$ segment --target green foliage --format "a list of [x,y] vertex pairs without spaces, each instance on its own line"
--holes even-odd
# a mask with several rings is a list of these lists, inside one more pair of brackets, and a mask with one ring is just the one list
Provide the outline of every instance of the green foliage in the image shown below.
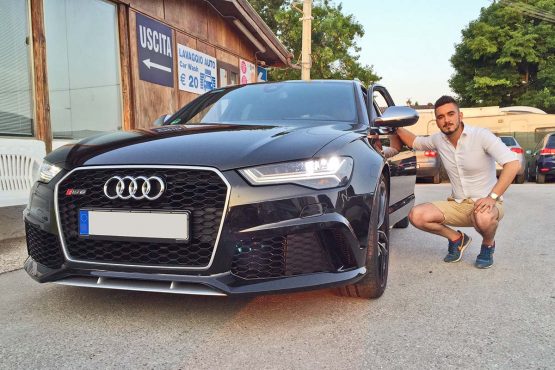
[[278,27],[278,23],[276,19],[276,14],[283,10],[285,6],[286,0],[249,0],[249,3],[256,9],[258,13],[269,27],[275,32]]
[[[364,85],[381,80],[374,72],[372,66],[362,65],[359,60],[360,47],[356,44],[356,39],[364,36],[364,29],[356,20],[353,15],[344,15],[341,4],[335,5],[331,0],[317,0],[313,2],[312,17],[312,56],[311,79],[351,79],[358,78]],[[258,0],[251,0],[251,4],[294,56],[294,61],[300,65],[302,46],[302,22],[298,19],[303,15],[292,8],[290,0],[274,0],[270,1]],[[269,74],[269,80],[275,80],[300,79],[301,73],[299,69],[273,69]],[[302,8],[302,4],[298,7]]]
[[[555,112],[555,23],[531,17],[525,14],[516,7],[498,0],[486,8],[482,8],[479,18],[471,23],[462,32],[462,42],[457,45],[451,60],[455,73],[450,80],[450,86],[458,96],[463,106],[512,105],[531,105],[550,112]],[[525,0],[527,4],[555,15],[555,0]]]

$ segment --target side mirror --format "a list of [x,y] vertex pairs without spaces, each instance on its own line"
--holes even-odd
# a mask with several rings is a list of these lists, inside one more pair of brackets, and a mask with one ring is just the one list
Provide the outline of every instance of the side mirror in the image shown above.
[[528,149],[528,151],[527,149],[525,153],[528,155],[531,155],[532,153],[532,151]]
[[376,117],[374,124],[375,127],[392,127],[390,128],[409,126],[414,124],[418,121],[419,117],[418,113],[413,109],[409,107],[403,106],[389,106],[384,112],[381,117]]
[[172,116],[168,114],[164,114],[159,117],[153,122],[153,126],[161,126]]

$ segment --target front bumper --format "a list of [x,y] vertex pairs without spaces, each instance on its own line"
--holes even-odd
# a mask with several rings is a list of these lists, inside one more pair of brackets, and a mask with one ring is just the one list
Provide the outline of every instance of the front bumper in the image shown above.
[[344,188],[319,191],[292,185],[264,187],[250,187],[236,172],[224,173],[230,184],[231,192],[223,223],[211,263],[203,269],[171,265],[150,266],[77,259],[64,246],[64,237],[60,237],[58,214],[52,185],[38,183],[33,190],[30,204],[25,213],[29,257],[25,264],[25,271],[38,282],[53,282],[67,285],[188,294],[219,295],[254,294],[314,289],[347,284],[361,279],[366,272],[365,262],[371,199],[372,193],[357,193],[355,183]]
[[366,274],[366,269],[362,267],[343,272],[331,273],[319,273],[297,276],[247,281],[236,277],[229,272],[210,276],[171,274],[160,274],[83,269],[66,266],[60,269],[51,269],[35,261],[29,256],[24,265],[25,271],[38,282],[53,282],[63,285],[98,288],[167,293],[217,296],[236,295],[245,295],[294,291],[325,288],[353,283],[361,279]]

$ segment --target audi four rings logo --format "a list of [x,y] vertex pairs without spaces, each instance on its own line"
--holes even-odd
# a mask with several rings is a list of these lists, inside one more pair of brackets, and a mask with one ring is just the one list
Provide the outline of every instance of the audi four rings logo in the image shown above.
[[114,199],[118,198],[124,200],[132,198],[136,200],[146,199],[151,200],[157,199],[165,192],[165,186],[164,182],[160,177],[154,176],[149,177],[141,176],[134,177],[130,176],[121,177],[117,176],[113,176],[104,183],[104,194],[110,199]]

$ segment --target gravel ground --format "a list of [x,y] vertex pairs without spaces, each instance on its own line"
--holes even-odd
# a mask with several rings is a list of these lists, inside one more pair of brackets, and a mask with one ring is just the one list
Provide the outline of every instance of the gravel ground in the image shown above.
[[24,236],[19,238],[9,239],[0,241],[0,274],[3,273],[16,270],[22,268],[24,262],[27,257],[26,243]]
[[[459,263],[447,264],[442,261],[446,248],[445,240],[410,227],[393,231],[389,283],[385,293],[378,301],[338,297],[328,290],[244,298],[201,297],[72,287],[37,283],[21,270],[0,274],[0,369],[318,369],[513,369],[555,369],[555,287],[553,283],[555,258],[555,232],[550,215],[555,207],[555,185],[524,184],[511,186],[506,202],[506,215],[500,226],[494,267],[487,270],[478,270],[473,265],[481,241],[473,229],[464,229],[475,239]],[[416,186],[417,203],[445,198],[449,191],[449,184]],[[17,239],[11,247],[24,255],[24,240]],[[4,244],[1,255],[9,249]]]

